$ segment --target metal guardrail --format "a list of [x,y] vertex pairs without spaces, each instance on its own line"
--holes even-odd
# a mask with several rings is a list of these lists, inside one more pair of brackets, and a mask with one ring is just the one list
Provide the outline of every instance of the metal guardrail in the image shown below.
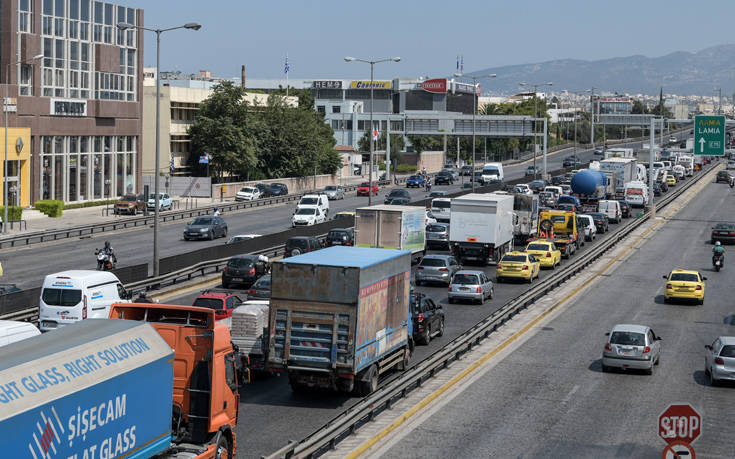
[[[390,409],[395,400],[405,397],[411,391],[419,387],[434,374],[460,358],[514,316],[558,286],[578,273],[601,256],[651,217],[649,210],[641,217],[629,222],[590,251],[566,265],[563,269],[543,280],[525,292],[511,300],[500,308],[440,349],[350,408],[338,415],[314,433],[299,442],[292,441],[274,453],[262,457],[270,459],[298,457],[312,457],[327,449],[333,449],[337,443],[384,410]],[[663,208],[700,180],[691,180],[672,194],[661,200],[657,206]],[[701,172],[700,177],[712,170],[714,165]]]

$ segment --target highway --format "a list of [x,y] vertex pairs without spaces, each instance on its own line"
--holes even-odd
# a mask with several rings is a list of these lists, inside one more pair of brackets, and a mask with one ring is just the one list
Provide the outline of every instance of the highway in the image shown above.
[[[252,383],[241,388],[240,411],[251,419],[258,419],[257,423],[242,422],[238,424],[238,435],[244,435],[248,446],[246,454],[239,453],[239,457],[255,457],[273,452],[285,444],[290,439],[301,439],[316,430],[342,411],[357,402],[361,398],[327,392],[302,395],[292,393],[286,376],[256,377]],[[428,346],[418,345],[412,359],[414,364],[424,359],[513,298],[519,295],[528,288],[528,284],[518,282],[495,284],[495,298],[482,305],[472,304],[448,304],[446,287],[439,285],[415,287],[418,292],[424,293],[443,307],[446,316],[444,337],[435,337]],[[200,291],[196,291],[164,300],[167,304],[192,304]],[[618,225],[610,224],[610,231],[597,237],[594,243],[586,243],[578,253],[583,253],[592,246],[613,234]],[[494,280],[495,266],[481,268]],[[242,300],[246,298],[246,290],[228,289],[240,295]],[[541,278],[548,276],[552,271],[542,269]],[[448,253],[445,251],[433,251],[429,253]],[[469,270],[477,267],[467,266]]]
[[[387,457],[660,457],[665,444],[657,435],[657,417],[672,402],[690,402],[703,416],[702,435],[694,445],[698,457],[735,458],[735,424],[731,422],[735,407],[734,387],[709,387],[703,371],[704,347],[720,335],[735,335],[732,287],[735,277],[735,265],[732,260],[719,274],[711,268],[710,228],[713,222],[731,220],[735,210],[735,194],[723,184],[709,184],[625,261],[595,284],[521,346],[489,370],[436,414],[430,415],[386,453]],[[661,363],[652,376],[628,373],[602,373],[600,359],[607,332],[617,323],[648,324],[662,339]],[[663,304],[664,275],[676,268],[696,269],[708,277],[704,305]]]
[[[45,275],[69,269],[93,269],[97,266],[93,250],[103,246],[105,240],[110,240],[118,258],[118,266],[132,265],[151,261],[152,248],[152,232],[150,228],[141,228],[89,237],[77,238],[13,249],[1,250],[4,270],[4,282],[17,284],[21,288],[32,288],[40,285]],[[249,210],[223,215],[228,224],[229,235],[254,233],[259,234],[268,234],[289,229],[295,202],[253,210]],[[186,222],[163,223],[160,227],[159,251],[161,258],[225,242],[222,238],[212,241],[183,241],[182,235]],[[353,210],[358,207],[367,205],[367,197],[357,197],[352,191],[343,200],[330,202],[330,216],[341,210]],[[507,180],[523,177],[529,162],[505,167],[505,175]],[[559,169],[565,157],[571,155],[571,150],[548,156],[547,170]],[[584,163],[594,158],[591,150],[578,151],[578,156]],[[433,190],[459,191],[462,185],[456,184],[452,186],[434,186]],[[393,187],[382,188],[379,196],[373,199],[373,203],[382,203],[384,197]],[[424,190],[410,189],[412,198],[419,199],[425,196]],[[641,142],[636,142],[628,145],[640,149]],[[537,160],[537,167],[542,168],[541,155]]]

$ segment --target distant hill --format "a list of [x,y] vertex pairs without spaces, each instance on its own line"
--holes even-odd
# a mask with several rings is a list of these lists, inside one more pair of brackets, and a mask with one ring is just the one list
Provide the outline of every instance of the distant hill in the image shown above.
[[497,78],[481,80],[483,92],[507,94],[517,93],[520,89],[518,83],[524,81],[532,83],[553,82],[553,91],[580,90],[594,86],[605,92],[656,94],[663,85],[664,93],[674,93],[680,95],[709,95],[713,93],[713,89],[723,87],[723,97],[732,90],[733,80],[735,73],[735,45],[728,44],[711,47],[695,52],[675,52],[664,56],[651,58],[639,55],[592,61],[565,59],[537,63],[489,68],[475,71],[469,74],[497,74]]

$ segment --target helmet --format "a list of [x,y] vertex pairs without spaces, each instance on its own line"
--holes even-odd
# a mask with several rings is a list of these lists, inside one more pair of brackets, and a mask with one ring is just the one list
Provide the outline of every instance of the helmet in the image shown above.
[[105,241],[104,245],[106,249],[107,248],[110,248],[110,243],[109,241]]
[[715,245],[717,246],[721,246],[721,242],[720,241],[716,241]]

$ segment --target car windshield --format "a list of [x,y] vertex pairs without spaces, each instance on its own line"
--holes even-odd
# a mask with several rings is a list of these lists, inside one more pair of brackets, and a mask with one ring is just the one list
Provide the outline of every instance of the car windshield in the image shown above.
[[565,195],[561,195],[558,200],[560,204],[576,204],[575,198],[571,196]]
[[288,240],[286,246],[286,251],[290,250],[294,248],[304,249],[308,249],[308,241],[304,239],[296,239],[292,240]]
[[613,344],[633,346],[645,346],[645,335],[641,333],[633,332],[629,332],[617,331],[612,333],[610,340],[610,343]]
[[234,268],[247,268],[252,266],[253,265],[253,261],[249,259],[240,258],[236,258],[234,259],[230,259],[228,262],[228,266]]
[[73,306],[78,305],[82,298],[82,294],[81,290],[71,289],[45,288],[43,291],[42,298],[44,303],[51,306]]
[[547,199],[552,197],[553,195],[553,193],[549,192],[541,192],[539,195],[540,198],[544,198]]
[[670,277],[671,282],[672,281],[676,281],[695,282],[699,282],[699,277],[697,274],[687,273],[672,273]]
[[313,208],[300,208],[296,213],[296,215],[313,215],[315,214],[317,209]]
[[545,186],[545,183],[542,181],[534,181],[529,185],[532,187],[541,187]]
[[499,175],[499,169],[496,167],[484,167],[482,171],[483,174],[488,175]]
[[299,204],[302,205],[314,205],[318,204],[318,200],[317,198],[309,197],[305,197],[303,198],[302,198]]
[[438,208],[442,208],[446,209],[451,207],[451,202],[449,201],[433,201],[432,203],[432,207]]
[[351,216],[352,215],[341,213],[339,213],[334,216],[334,219],[345,218],[347,218]]
[[409,177],[409,180],[417,180],[421,178],[422,177],[420,177],[416,175],[413,175]]
[[253,193],[256,189],[257,188],[248,187],[245,187],[241,188],[240,192],[245,193]]
[[426,227],[426,231],[429,232],[444,232],[446,229],[447,228],[441,225],[429,225]]
[[223,309],[223,302],[221,299],[211,298],[197,298],[193,304],[195,306],[207,308],[212,309]]
[[527,246],[527,250],[544,251],[550,250],[547,244],[530,244]]
[[349,239],[350,235],[347,231],[343,230],[338,231],[334,230],[333,230],[328,233],[328,238],[332,240],[339,239],[345,240]]
[[366,188],[370,187],[369,186],[368,182],[364,182],[360,184],[360,187]]
[[735,225],[733,225],[725,223],[719,223],[715,225],[714,229],[719,230],[729,230],[735,226]]
[[501,259],[501,263],[504,262],[526,262],[528,258],[524,255],[506,255]]
[[326,186],[325,189],[325,191],[336,191],[337,189],[337,187],[335,186]]
[[211,225],[213,222],[213,218],[211,217],[198,217],[193,221],[192,225]]
[[[156,195],[154,194],[156,193],[153,193],[149,195],[149,199],[154,200],[155,200]],[[161,198],[162,200],[164,196],[163,195],[159,195],[159,201]]]
[[566,221],[566,217],[563,215],[553,215],[555,216],[551,216],[551,221],[554,223],[563,223]]
[[442,259],[432,258],[423,258],[419,265],[425,267],[445,267],[446,265],[446,261]]
[[452,284],[471,285],[478,285],[479,283],[477,276],[473,274],[457,274],[453,277]]
[[254,288],[267,288],[269,289],[271,285],[271,279],[270,275],[265,275],[256,281],[253,285]]
[[[125,195],[119,200],[124,201],[136,201],[136,196],[134,195]],[[154,194],[153,197],[155,197]]]
[[405,190],[397,189],[393,189],[388,195],[389,197],[393,197],[404,196],[408,193],[405,192]]

